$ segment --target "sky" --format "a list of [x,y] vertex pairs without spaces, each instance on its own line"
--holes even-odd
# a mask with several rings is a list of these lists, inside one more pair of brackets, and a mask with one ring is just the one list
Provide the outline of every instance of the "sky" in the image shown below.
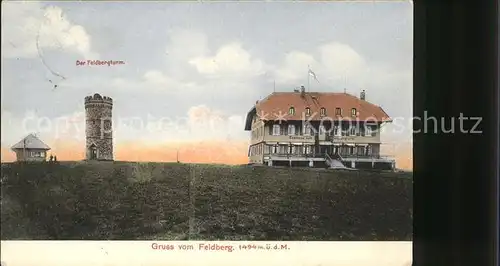
[[[1,161],[11,161],[15,157],[10,147],[32,131],[51,147],[58,160],[81,160],[85,155],[84,97],[97,93],[113,98],[115,160],[146,161],[174,161],[178,158],[184,162],[246,163],[250,133],[244,130],[245,115],[257,101],[275,91],[289,91],[308,82],[308,66],[316,73],[319,82],[311,80],[309,90],[323,92],[346,92],[357,95],[364,89],[367,100],[381,106],[396,122],[383,128],[382,139],[387,154],[396,156],[398,168],[411,169],[412,154],[411,119],[412,115],[413,9],[411,2],[239,2],[38,2],[2,1],[1,110]],[[88,60],[121,61],[125,63],[109,66],[77,65],[77,61]]]

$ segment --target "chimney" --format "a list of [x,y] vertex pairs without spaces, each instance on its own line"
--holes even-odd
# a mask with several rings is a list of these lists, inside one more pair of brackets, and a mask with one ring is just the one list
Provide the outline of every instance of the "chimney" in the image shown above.
[[365,100],[365,90],[363,90],[360,94],[360,98],[361,100]]
[[305,87],[303,86],[301,86],[300,91],[302,96],[306,95],[305,94]]

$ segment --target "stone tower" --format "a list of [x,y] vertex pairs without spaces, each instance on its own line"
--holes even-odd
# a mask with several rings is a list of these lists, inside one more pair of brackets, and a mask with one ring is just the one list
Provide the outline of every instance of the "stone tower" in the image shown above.
[[92,96],[85,97],[86,125],[86,160],[102,160],[113,161],[113,145],[112,122],[112,110],[113,102],[110,97],[102,96],[96,93]]

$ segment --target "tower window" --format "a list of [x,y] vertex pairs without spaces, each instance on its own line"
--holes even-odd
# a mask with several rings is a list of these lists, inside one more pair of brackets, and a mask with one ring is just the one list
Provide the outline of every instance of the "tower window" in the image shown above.
[[335,111],[335,115],[340,116],[342,115],[342,109],[340,108],[336,108]]
[[320,114],[321,116],[325,116],[326,114],[326,109],[322,107],[320,110]]
[[294,107],[290,107],[289,109],[289,113],[290,115],[294,115],[295,114],[295,110]]

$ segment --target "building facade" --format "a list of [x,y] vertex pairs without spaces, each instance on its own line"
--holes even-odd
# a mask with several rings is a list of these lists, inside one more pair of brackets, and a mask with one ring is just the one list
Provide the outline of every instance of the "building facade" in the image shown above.
[[47,153],[50,149],[50,147],[44,143],[38,138],[34,134],[30,134],[17,143],[10,148],[14,151],[16,155],[16,161],[20,161],[39,162],[46,161]]
[[249,162],[273,166],[295,166],[330,167],[339,162],[344,166],[349,168],[382,169],[391,170],[395,169],[395,158],[385,157],[380,154],[381,139],[379,130],[384,123],[392,121],[381,107],[366,101],[364,90],[359,97],[344,93],[331,93],[307,92],[302,88],[293,92],[275,92],[256,104],[247,114],[245,126],[245,130],[251,131],[251,141],[248,152]]
[[110,97],[98,95],[97,93],[92,96],[85,97],[86,130],[86,160],[96,160],[113,161],[113,141],[112,118],[112,113],[113,101]]

